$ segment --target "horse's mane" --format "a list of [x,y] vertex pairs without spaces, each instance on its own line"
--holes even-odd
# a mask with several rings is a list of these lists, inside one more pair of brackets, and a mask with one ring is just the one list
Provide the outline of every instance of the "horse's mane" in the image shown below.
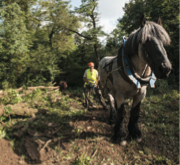
[[138,51],[138,44],[141,43],[143,43],[142,44],[146,42],[149,36],[155,37],[163,43],[163,45],[170,45],[171,40],[168,34],[164,28],[160,25],[154,22],[149,21],[148,20],[143,28],[140,28],[132,32],[126,42],[124,50],[125,52],[125,54],[130,54],[128,55],[136,54]]

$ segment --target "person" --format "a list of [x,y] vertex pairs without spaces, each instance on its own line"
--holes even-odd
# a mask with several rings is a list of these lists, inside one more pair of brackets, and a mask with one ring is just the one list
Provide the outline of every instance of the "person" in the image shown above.
[[106,111],[107,109],[107,107],[105,102],[102,96],[101,92],[99,88],[98,83],[100,79],[98,75],[98,71],[95,69],[94,68],[94,64],[93,62],[89,62],[88,65],[89,69],[86,69],[83,76],[83,80],[85,81],[84,87],[85,99],[85,106],[86,106],[88,110],[89,108],[89,101],[90,103],[89,97],[89,93],[92,88],[93,88],[100,101],[100,102],[103,106]]
[[88,86],[92,87],[96,87],[98,83],[99,79],[98,75],[98,71],[95,69],[94,68],[94,64],[95,63],[92,62],[88,63],[89,69],[86,70],[84,74],[83,78],[85,82],[84,86],[90,85]]

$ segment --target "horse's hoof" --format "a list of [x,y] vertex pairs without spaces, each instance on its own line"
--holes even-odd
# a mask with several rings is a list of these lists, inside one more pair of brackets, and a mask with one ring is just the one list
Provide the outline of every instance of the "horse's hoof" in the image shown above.
[[142,140],[142,138],[137,138],[136,141],[138,143],[140,143]]
[[122,140],[124,141],[120,142],[121,147],[122,146],[126,146],[127,142],[126,140]]

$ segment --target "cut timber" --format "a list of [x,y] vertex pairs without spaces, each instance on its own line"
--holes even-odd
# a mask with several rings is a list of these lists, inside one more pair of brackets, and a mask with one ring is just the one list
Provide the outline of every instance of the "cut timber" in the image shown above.
[[30,90],[34,90],[38,88],[41,89],[47,89],[52,90],[59,89],[59,86],[55,87],[48,87],[42,86],[39,86],[35,87],[29,87],[26,89]]
[[[34,90],[38,88],[44,90],[44,89],[53,90],[59,89],[59,86],[53,87],[40,86],[36,86],[34,87],[27,87],[26,91],[27,90]],[[22,90],[24,89],[22,87],[15,90],[18,92]]]
[[0,116],[2,116],[2,115],[6,117],[8,117],[8,114],[5,113],[5,107],[7,108],[10,107],[11,111],[9,115],[14,116],[18,115],[19,116],[23,116],[30,117],[39,112],[38,111],[37,109],[29,108],[27,104],[23,103],[17,103],[19,104],[10,105],[12,104],[5,105],[7,106],[1,106],[0,109]]
[[46,137],[51,138],[54,136],[44,133],[37,133],[37,132],[32,130],[28,130],[28,134],[34,137],[44,137],[42,136]]
[[[49,86],[51,87],[41,86],[38,86],[34,87],[27,87],[26,91],[27,90],[34,90],[38,88],[44,90],[44,89],[51,90],[55,90],[59,89],[59,86],[53,87]],[[0,97],[2,97],[8,94],[8,93],[7,89],[6,91],[2,91],[0,94]],[[18,92],[22,91],[23,89],[23,87],[21,87],[17,89],[13,89],[16,90]]]

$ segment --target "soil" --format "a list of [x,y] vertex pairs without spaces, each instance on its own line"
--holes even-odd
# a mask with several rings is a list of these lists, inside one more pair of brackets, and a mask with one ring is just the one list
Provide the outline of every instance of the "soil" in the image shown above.
[[13,151],[12,146],[9,142],[10,141],[8,141],[4,139],[0,139],[0,154],[1,152],[0,157],[0,165],[27,165],[27,163],[19,156]]
[[[101,106],[91,109],[85,115],[69,118],[61,119],[68,121],[63,124],[54,123],[53,121],[48,124],[48,128],[39,131],[42,133],[36,134],[33,130],[29,130],[32,134],[25,134],[23,139],[19,139],[19,146],[16,142],[15,151],[9,140],[0,139],[0,165],[24,165],[28,164],[51,165],[84,165],[88,164],[95,165],[116,165],[120,164],[124,165],[126,164],[130,165],[139,164],[170,164],[164,159],[160,160],[164,156],[177,162],[178,160],[178,155],[172,146],[167,144],[167,149],[165,150],[161,147],[162,141],[156,132],[147,129],[144,123],[140,118],[139,122],[139,126],[141,129],[143,134],[143,138],[142,142],[138,144],[134,141],[127,138],[128,143],[125,147],[121,146],[117,143],[113,143],[110,138],[113,134],[113,126],[107,124],[108,120],[109,112],[104,110]],[[129,118],[129,110],[127,113],[125,120],[125,127],[127,131],[127,125]],[[73,104],[70,106],[77,107],[80,105]],[[141,118],[144,113],[142,109]],[[125,106],[128,110],[128,105]],[[160,157],[156,157],[158,154]],[[58,129],[61,131],[56,131]]]

